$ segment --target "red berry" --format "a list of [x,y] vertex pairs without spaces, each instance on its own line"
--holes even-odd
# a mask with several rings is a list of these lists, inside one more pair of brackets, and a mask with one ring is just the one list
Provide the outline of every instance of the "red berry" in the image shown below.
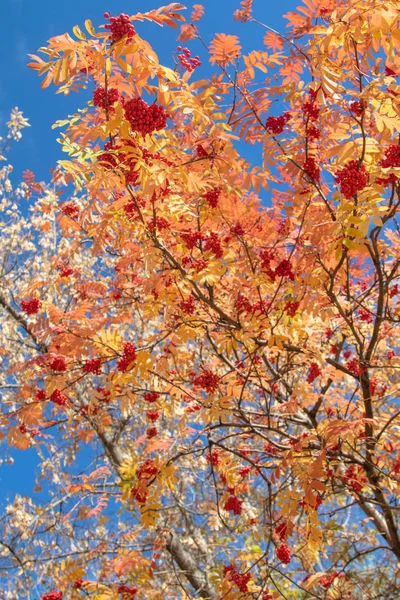
[[67,370],[67,366],[64,357],[55,357],[49,364],[50,368],[55,371],[62,372],[66,371]]
[[40,300],[36,298],[31,298],[28,300],[22,300],[21,303],[21,307],[24,312],[29,315],[34,314],[36,314],[39,310],[42,304]]
[[358,191],[362,191],[368,183],[368,174],[363,163],[359,166],[357,160],[352,160],[347,163],[347,165],[338,171],[334,180],[340,185],[340,190],[347,200],[356,195]]
[[131,23],[128,15],[122,13],[117,17],[111,17],[109,13],[104,13],[104,18],[110,19],[110,24],[105,25],[105,28],[110,31],[110,37],[113,43],[117,42],[125,36],[127,36],[127,41],[130,41],[136,33],[135,29]]
[[101,372],[101,365],[102,367],[101,359],[91,359],[86,361],[83,367],[83,371],[86,373],[100,374]]
[[233,512],[233,514],[238,515],[242,514],[242,501],[235,496],[230,496],[226,502],[225,501],[224,508],[225,510]]
[[63,596],[63,595],[61,592],[54,590],[53,591],[42,596],[42,600],[62,600]]
[[55,389],[57,390],[54,390],[50,397],[50,400],[54,403],[60,406],[64,406],[67,402],[67,398],[59,389]]
[[291,554],[290,550],[285,544],[281,544],[277,550],[277,558],[284,564],[289,564],[291,561]]

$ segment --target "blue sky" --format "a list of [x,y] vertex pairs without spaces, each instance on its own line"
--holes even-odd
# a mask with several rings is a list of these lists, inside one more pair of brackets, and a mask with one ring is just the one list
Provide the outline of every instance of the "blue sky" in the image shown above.
[[[14,106],[18,106],[29,120],[32,128],[24,130],[22,141],[15,145],[10,155],[10,162],[15,166],[14,179],[15,183],[23,170],[28,169],[34,172],[39,180],[47,180],[49,170],[62,155],[56,139],[59,131],[51,129],[52,124],[84,104],[86,99],[74,93],[69,96],[56,95],[54,86],[42,91],[37,73],[25,67],[28,61],[27,54],[36,52],[50,37],[66,32],[72,33],[72,27],[78,23],[83,30],[84,19],[90,18],[96,28],[104,22],[103,13],[108,10],[112,14],[143,12],[168,4],[168,0],[71,0],[67,2],[50,0],[3,0],[0,23],[0,129],[1,133],[10,111]],[[196,0],[205,7],[205,15],[200,23],[200,30],[207,45],[216,33],[230,33],[239,34],[244,50],[262,48],[263,29],[252,23],[242,24],[233,20],[233,11],[240,7],[240,0]],[[177,31],[170,28],[161,28],[155,24],[138,23],[136,27],[140,35],[148,39],[158,53],[161,61],[172,66],[171,54],[176,48]],[[254,0],[253,4],[255,17],[284,33],[286,22],[281,16],[299,4],[301,0],[282,0],[278,2],[267,0]],[[202,46],[197,39],[188,43],[193,55],[199,54],[204,63],[198,74],[207,74],[207,63]],[[181,2],[190,9],[192,4]]]

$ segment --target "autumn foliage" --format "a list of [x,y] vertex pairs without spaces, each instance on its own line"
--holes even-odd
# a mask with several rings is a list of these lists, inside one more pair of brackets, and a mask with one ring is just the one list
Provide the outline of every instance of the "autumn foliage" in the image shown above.
[[[211,41],[201,38],[202,5],[195,5],[188,17],[179,3],[137,15],[104,15],[105,22],[96,32],[91,22],[51,39],[30,64],[43,78],[42,85],[66,94],[88,88],[92,99],[69,118],[56,123],[66,158],[60,161],[50,184],[38,184],[29,172],[18,193],[30,197],[31,215],[23,218],[12,206],[12,192],[2,203],[1,351],[2,438],[9,451],[37,449],[40,500],[18,496],[7,506],[1,527],[1,564],[5,598],[24,598],[33,584],[41,600],[254,599],[393,599],[399,596],[400,537],[398,496],[400,489],[399,323],[400,85],[400,22],[396,0],[307,0],[287,15],[288,31],[280,34],[268,26],[268,15],[253,15],[251,0],[244,0],[234,14],[241,27],[265,28],[264,47],[244,54],[238,36],[220,32]],[[163,63],[139,32],[143,21],[179,28],[178,49]],[[244,157],[250,144],[260,159],[251,165]],[[0,180],[6,189],[7,167]]]

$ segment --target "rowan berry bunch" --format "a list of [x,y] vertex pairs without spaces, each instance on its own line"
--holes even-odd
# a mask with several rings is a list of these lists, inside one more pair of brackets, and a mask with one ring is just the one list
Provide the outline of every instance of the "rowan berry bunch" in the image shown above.
[[126,585],[119,585],[117,589],[117,591],[121,596],[122,600],[134,600],[136,595],[138,591],[138,588],[134,588]]
[[119,93],[117,89],[111,88],[107,90],[107,96],[104,87],[100,86],[94,90],[93,95],[93,104],[98,107],[104,109],[111,106],[116,102],[117,102],[119,98]]
[[158,435],[158,429],[155,427],[149,427],[146,432],[146,437],[150,439]]
[[285,259],[278,264],[278,265],[275,270],[275,275],[281,277],[285,277],[292,281],[294,281],[294,273],[292,269],[292,266],[289,260]]
[[291,118],[291,114],[288,112],[286,112],[281,115],[277,117],[273,116],[269,116],[266,120],[266,128],[270,133],[274,135],[278,135],[283,132],[286,125]]
[[317,363],[313,362],[312,362],[310,366],[310,369],[306,380],[309,384],[313,383],[313,381],[321,375],[321,371]]
[[289,316],[293,318],[296,314],[300,305],[300,302],[296,301],[292,302],[293,301],[287,301],[284,307],[284,312]]
[[156,422],[160,417],[160,413],[157,411],[148,411],[146,414],[147,419],[148,419],[152,422]]
[[207,192],[204,196],[205,199],[208,204],[211,208],[215,208],[218,206],[220,194],[221,194],[221,190],[219,189],[215,189]]
[[206,455],[206,459],[213,467],[217,467],[220,463],[221,459],[221,452],[219,448],[214,448],[211,453],[207,453]]
[[62,357],[55,357],[49,364],[50,368],[55,371],[60,372],[64,372],[67,370],[67,366],[64,358]]
[[60,276],[63,277],[68,277],[74,273],[74,269],[71,268],[67,265],[61,263],[57,265],[57,268],[60,272]]
[[123,354],[122,358],[117,361],[117,369],[121,372],[126,372],[132,364],[136,359],[137,354],[136,353],[136,348],[131,342],[126,342],[124,345]]
[[349,107],[351,112],[358,117],[360,117],[363,115],[364,111],[364,107],[362,102],[360,101],[354,101],[350,103],[350,107]]
[[315,158],[311,156],[310,155],[304,163],[303,162],[303,167],[304,171],[306,171],[310,178],[314,180],[315,182],[319,182],[321,177],[320,173],[320,169],[317,163]]
[[102,366],[101,359],[97,358],[98,359],[90,359],[86,361],[83,367],[83,371],[86,373],[90,373],[99,375],[101,372]]
[[132,131],[136,131],[144,135],[152,133],[152,132],[164,129],[166,125],[167,116],[165,110],[162,106],[154,104],[149,106],[142,98],[138,97],[126,102],[124,108],[126,118],[130,123]]
[[351,160],[346,166],[339,170],[335,177],[335,181],[340,184],[340,191],[346,199],[350,199],[365,188],[368,183],[368,174],[363,164],[359,165],[357,160]]
[[346,365],[347,369],[356,377],[360,377],[366,370],[366,368],[361,366],[358,359],[354,358],[347,362]]
[[177,57],[181,67],[189,71],[190,72],[194,71],[197,67],[201,65],[200,61],[199,56],[191,57],[191,53],[189,49],[178,46],[177,51],[181,53]]
[[197,387],[204,389],[207,393],[211,394],[211,393],[215,392],[218,387],[219,380],[219,376],[213,373],[209,370],[204,370],[202,374],[197,376],[193,380],[193,384]]
[[59,389],[55,389],[52,393],[50,397],[50,400],[54,403],[60,406],[64,406],[67,402],[67,398]]
[[61,208],[61,211],[67,216],[72,217],[70,218],[76,219],[79,215],[80,210],[78,206],[74,203],[66,203],[68,204],[64,204]]
[[42,401],[46,399],[46,394],[45,390],[42,390],[40,389],[36,391],[35,397],[38,401]]
[[147,459],[138,469],[136,473],[137,481],[137,485],[131,489],[131,494],[133,498],[135,498],[138,503],[145,503],[147,500],[148,492],[147,485],[150,479],[156,476],[158,472],[158,468],[156,467],[151,459]]
[[277,552],[277,558],[284,564],[289,564],[291,561],[291,554],[290,549],[285,545],[287,544],[282,544],[278,547]]
[[190,250],[194,249],[197,245],[202,239],[202,235],[201,232],[197,231],[191,231],[181,232],[180,235],[187,249]]
[[225,503],[224,505],[224,509],[230,512],[233,512],[234,515],[241,515],[242,511],[242,506],[243,502],[240,499],[233,495],[231,495]]
[[316,140],[320,138],[320,130],[319,128],[315,126],[312,126],[307,129],[307,135],[310,140]]
[[105,25],[105,28],[110,31],[110,37],[113,43],[117,42],[125,36],[127,36],[127,41],[130,41],[137,34],[132,24],[128,15],[123,13],[116,17],[112,17],[109,12],[104,12],[104,19],[109,19],[110,23]]
[[144,400],[150,403],[152,403],[156,402],[159,398],[159,393],[153,391],[151,392],[146,392],[144,395]]
[[224,576],[228,578],[231,582],[235,584],[242,593],[246,593],[248,590],[248,583],[251,578],[251,574],[247,573],[242,575],[231,565],[227,565],[229,566],[224,566]]
[[209,234],[208,238],[205,239],[204,244],[204,250],[206,251],[210,251],[214,254],[216,258],[222,258],[223,254],[220,238],[217,234],[213,232]]
[[192,315],[195,311],[195,300],[194,296],[190,295],[186,300],[182,300],[179,304],[179,306],[182,310],[184,312],[190,315]]
[[36,298],[31,298],[28,300],[22,300],[21,303],[21,307],[24,312],[29,315],[35,314],[38,313],[39,309],[40,309],[42,304],[40,300]]
[[308,100],[303,103],[302,108],[303,113],[306,117],[312,121],[316,121],[318,119],[320,111],[319,107],[312,100],[310,101]]
[[63,595],[60,591],[54,590],[53,591],[46,594],[42,596],[42,600],[61,600],[63,599]]
[[361,466],[350,465],[346,470],[345,474],[343,475],[343,479],[347,486],[356,492],[361,492],[363,488],[368,482],[367,478],[365,477],[364,472]]

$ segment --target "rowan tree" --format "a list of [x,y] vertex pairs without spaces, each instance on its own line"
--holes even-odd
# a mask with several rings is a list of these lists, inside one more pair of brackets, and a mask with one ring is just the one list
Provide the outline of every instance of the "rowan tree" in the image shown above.
[[[399,15],[395,0],[307,0],[287,16],[288,33],[271,30],[264,15],[253,15],[251,0],[244,0],[234,17],[245,26],[265,29],[264,48],[242,55],[239,37],[220,32],[212,41],[201,38],[201,5],[195,5],[187,21],[180,3],[132,16],[106,14],[98,32],[88,19],[84,28],[52,38],[30,65],[62,94],[90,89],[92,99],[69,118],[58,122],[66,160],[60,161],[49,185],[39,184],[27,173],[23,189],[31,195],[31,219],[24,219],[6,199],[2,241],[5,256],[0,280],[4,442],[19,449],[36,448],[40,461],[38,484],[44,488],[40,501],[18,495],[2,517],[1,552],[4,596],[47,600],[201,598],[208,599],[394,599],[400,590],[398,382],[400,232],[398,222],[400,163]],[[180,29],[177,47],[166,66],[139,32],[143,20]],[[260,164],[251,164],[242,157],[246,143],[259,148]],[[196,68],[210,61],[208,78],[197,79]],[[203,42],[201,57],[189,48],[193,39]]]

